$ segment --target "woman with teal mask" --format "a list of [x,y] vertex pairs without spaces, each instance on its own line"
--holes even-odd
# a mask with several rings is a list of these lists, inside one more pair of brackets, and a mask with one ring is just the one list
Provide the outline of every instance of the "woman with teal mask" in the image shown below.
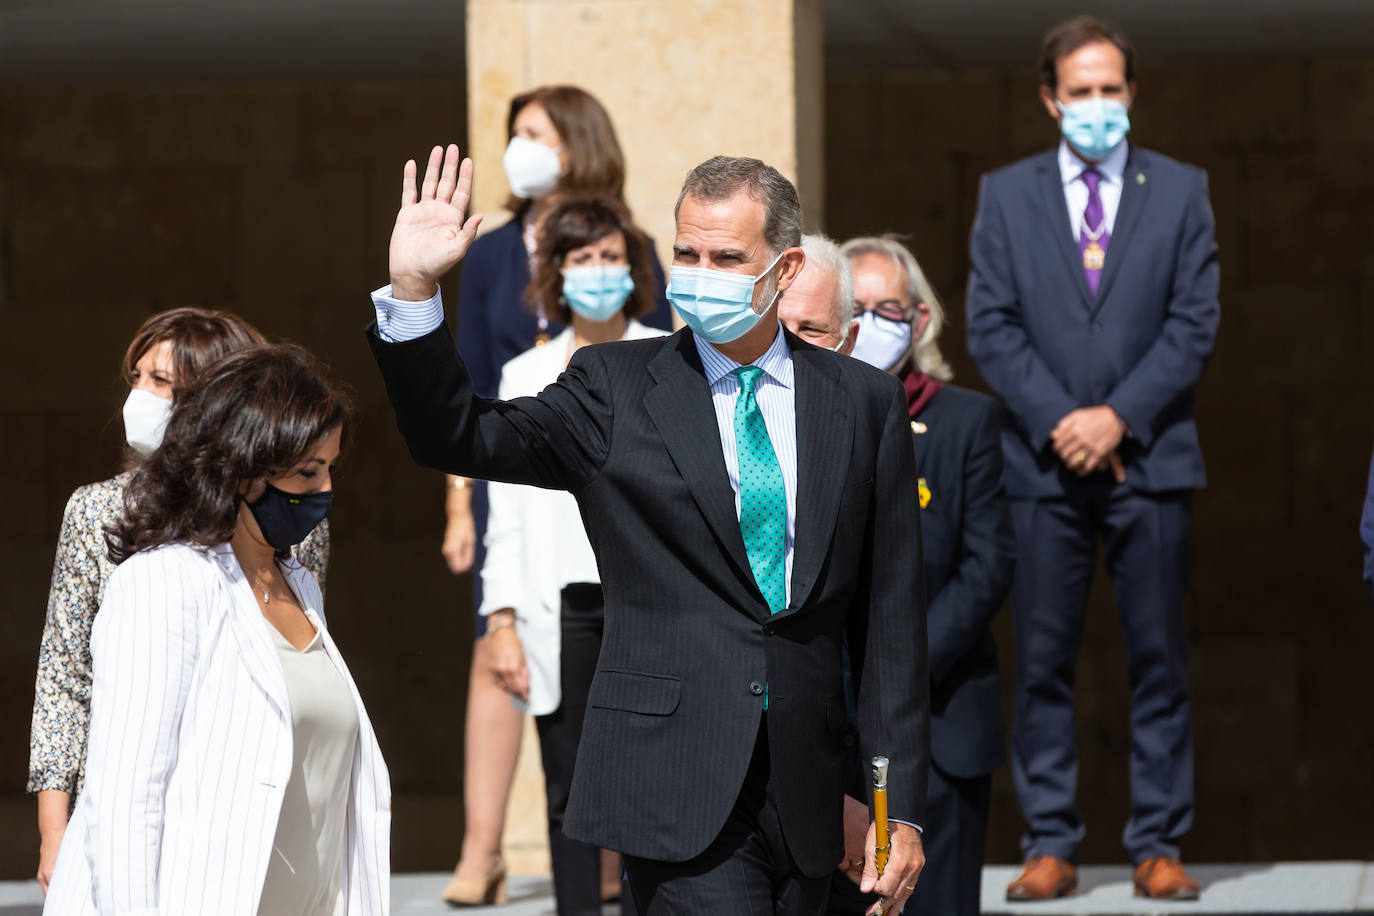
[[[589,690],[601,644],[604,605],[596,561],[573,496],[569,493],[491,482],[485,560],[481,569],[483,600],[478,612],[487,618],[486,638],[495,675],[517,706],[535,715],[545,779],[551,856],[558,916],[600,914],[603,895],[599,849],[563,837],[562,824]],[[636,317],[653,311],[661,289],[655,281],[648,241],[614,196],[598,195],[566,198],[552,206],[542,226],[526,303],[568,326],[546,344],[532,348],[503,366],[499,395],[503,400],[536,394],[559,377],[575,351],[584,346],[661,336],[664,331],[641,324]]]

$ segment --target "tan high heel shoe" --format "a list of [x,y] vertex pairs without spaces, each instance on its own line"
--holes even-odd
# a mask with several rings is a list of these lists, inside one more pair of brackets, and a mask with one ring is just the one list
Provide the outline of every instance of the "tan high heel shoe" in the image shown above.
[[442,900],[455,907],[493,905],[504,905],[508,903],[508,897],[506,885],[506,867],[503,859],[498,855],[490,860],[484,875],[477,878],[460,879],[456,873],[441,893]]

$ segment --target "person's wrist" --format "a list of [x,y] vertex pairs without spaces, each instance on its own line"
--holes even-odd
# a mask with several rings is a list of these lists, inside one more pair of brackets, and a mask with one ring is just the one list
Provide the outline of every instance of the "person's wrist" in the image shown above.
[[391,278],[392,298],[399,301],[424,302],[432,298],[437,290],[437,283],[432,279],[418,276],[402,275],[398,276],[394,275]]
[[513,635],[515,631],[514,620],[493,624],[489,623],[485,636],[486,639],[491,640],[500,633],[504,631],[510,631]]

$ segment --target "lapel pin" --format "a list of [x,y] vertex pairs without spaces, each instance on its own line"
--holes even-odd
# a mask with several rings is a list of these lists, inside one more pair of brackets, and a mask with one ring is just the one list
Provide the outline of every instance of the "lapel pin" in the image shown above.
[[918,478],[918,496],[920,508],[925,509],[929,504],[932,497],[926,478]]
[[914,434],[922,434],[926,433],[928,428],[924,423],[912,420],[910,427]]
[[1137,173],[1136,177],[1136,181],[1138,185],[1143,185],[1146,181],[1146,176],[1142,173]]

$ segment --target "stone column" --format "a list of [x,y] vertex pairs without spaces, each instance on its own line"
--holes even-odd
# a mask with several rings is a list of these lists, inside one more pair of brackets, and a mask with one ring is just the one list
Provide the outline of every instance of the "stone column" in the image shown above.
[[493,227],[504,221],[502,206],[508,192],[500,160],[507,141],[505,120],[512,95],[543,84],[574,83],[593,93],[609,110],[627,159],[627,198],[638,222],[654,237],[659,254],[666,259],[674,234],[672,211],[683,179],[691,167],[716,154],[754,156],[775,166],[798,185],[809,227],[823,226],[822,0],[469,0],[467,17],[468,145],[477,167],[475,203]]
[[[655,239],[657,252],[666,263],[674,235],[673,207],[684,176],[693,166],[716,154],[753,156],[775,166],[798,185],[809,227],[823,226],[822,0],[467,0],[468,150],[476,165],[474,209],[487,215],[485,230],[505,222],[502,206],[509,192],[501,165],[509,99],[519,92],[544,84],[573,83],[593,93],[609,110],[627,159],[626,196],[638,223]],[[506,857],[514,871],[548,871],[542,786],[536,740],[525,740],[506,824]]]

